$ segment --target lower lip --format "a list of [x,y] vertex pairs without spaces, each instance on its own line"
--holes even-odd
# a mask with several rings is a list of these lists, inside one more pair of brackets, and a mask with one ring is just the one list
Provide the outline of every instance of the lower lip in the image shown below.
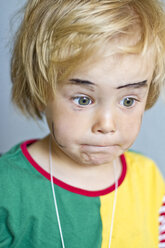
[[119,147],[116,145],[106,146],[102,146],[88,145],[84,144],[86,145],[82,145],[82,149],[85,151],[92,152],[112,152],[117,151],[115,150]]

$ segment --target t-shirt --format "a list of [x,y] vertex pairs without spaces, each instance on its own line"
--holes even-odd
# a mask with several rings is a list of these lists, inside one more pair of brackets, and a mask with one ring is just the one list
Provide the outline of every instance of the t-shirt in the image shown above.
[[[28,141],[14,147],[0,158],[0,248],[61,248],[62,246],[53,196],[50,179],[50,174],[34,161],[28,152],[27,146],[36,141]],[[163,238],[163,234],[165,230],[164,219],[164,208],[162,208],[164,192],[164,181],[153,161],[141,155],[131,151],[127,151],[120,157],[122,164],[122,171],[118,181],[117,199],[113,227],[111,248],[154,248],[158,247],[159,239],[159,225],[161,222],[161,238],[159,247],[165,247]],[[67,184],[53,177],[54,186],[65,247],[66,248],[108,248],[115,191],[115,185],[111,185],[107,188],[99,191],[89,191],[77,188]]]

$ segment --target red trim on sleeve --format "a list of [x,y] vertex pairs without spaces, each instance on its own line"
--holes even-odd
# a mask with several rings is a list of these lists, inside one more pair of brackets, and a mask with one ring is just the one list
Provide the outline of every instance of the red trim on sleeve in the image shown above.
[[164,195],[162,202],[162,206],[160,207],[159,214],[159,248],[161,248],[165,247],[165,197]]
[[[105,189],[97,191],[90,191],[82,189],[69,185],[62,181],[54,177],[53,176],[53,180],[54,184],[55,184],[62,188],[72,192],[78,194],[91,197],[96,197],[108,194],[115,190],[115,184]],[[35,142],[37,140],[30,140],[21,144],[21,148],[22,152],[31,165],[41,174],[50,181],[51,179],[50,174],[44,170],[41,166],[37,164],[33,158],[31,156],[27,149],[27,146]],[[125,176],[126,176],[127,168],[126,160],[124,155],[121,155],[120,157],[122,165],[122,171],[120,176],[118,180],[118,187],[121,185],[124,180]]]
[[165,239],[163,240],[161,240],[160,243],[165,243]]

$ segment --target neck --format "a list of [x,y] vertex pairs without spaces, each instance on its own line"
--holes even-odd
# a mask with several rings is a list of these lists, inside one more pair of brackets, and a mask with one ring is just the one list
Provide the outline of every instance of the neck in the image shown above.
[[[66,159],[64,159],[64,155],[62,161],[58,155],[57,154],[53,152],[56,149],[52,149],[52,172],[53,176],[66,183],[72,186],[86,190],[94,191],[101,190],[107,188],[115,183],[114,174],[113,162],[99,165],[82,165],[70,160],[66,156]],[[115,162],[116,162],[116,174],[117,180],[120,176],[122,171],[121,161],[120,163],[120,158],[117,158]]]

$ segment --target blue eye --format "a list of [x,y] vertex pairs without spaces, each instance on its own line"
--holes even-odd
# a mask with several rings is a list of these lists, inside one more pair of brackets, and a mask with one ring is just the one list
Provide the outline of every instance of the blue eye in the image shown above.
[[135,99],[130,97],[128,97],[124,98],[121,102],[121,103],[124,107],[128,107],[128,108],[133,106],[136,100]]
[[82,97],[78,97],[74,98],[74,101],[77,105],[86,106],[92,103],[92,101],[89,97],[83,96]]

